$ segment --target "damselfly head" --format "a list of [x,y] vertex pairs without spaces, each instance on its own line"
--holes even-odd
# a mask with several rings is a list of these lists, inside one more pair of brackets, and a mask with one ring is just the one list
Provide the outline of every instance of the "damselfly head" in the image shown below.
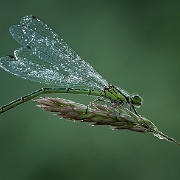
[[140,95],[136,94],[137,95],[132,95],[131,98],[131,102],[134,106],[138,108],[142,105],[143,101],[143,100]]

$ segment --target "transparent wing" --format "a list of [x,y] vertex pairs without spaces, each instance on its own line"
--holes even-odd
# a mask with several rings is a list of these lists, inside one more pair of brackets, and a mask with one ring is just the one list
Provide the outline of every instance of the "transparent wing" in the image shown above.
[[79,56],[64,40],[42,21],[31,15],[22,18],[19,25],[14,25],[10,27],[10,32],[14,39],[24,47],[14,51],[14,57],[7,56],[0,58],[0,66],[9,72],[20,77],[34,81],[49,84],[61,86],[77,87],[81,87],[103,89],[104,86],[108,86],[108,82],[104,79],[102,77],[93,67],[79,57]]
[[36,55],[30,53],[29,49],[23,47],[14,51],[14,56],[9,56],[1,57],[0,60],[0,67],[1,67],[5,70],[19,77],[33,81],[47,84],[54,85],[69,87],[78,87],[102,89],[97,83],[90,78],[89,81],[85,78],[83,78],[79,76],[75,76],[68,73],[69,72],[60,73],[58,67],[47,62],[41,61],[39,59]]

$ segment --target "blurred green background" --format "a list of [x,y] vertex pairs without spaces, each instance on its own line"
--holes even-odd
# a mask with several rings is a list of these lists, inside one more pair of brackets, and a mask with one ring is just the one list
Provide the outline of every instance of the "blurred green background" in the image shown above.
[[[149,119],[164,133],[180,141],[180,119],[179,115],[180,69],[180,1],[166,1],[119,0],[115,1],[99,0],[86,1],[80,0],[58,0],[44,1],[0,0],[0,57],[11,53],[19,46],[9,33],[8,28],[13,24],[17,24],[23,16],[32,14],[40,18],[57,32],[78,52],[80,56],[88,62],[111,83],[125,89],[130,93],[139,92],[144,99],[144,105],[137,111]],[[82,180],[137,179],[143,179],[147,180],[156,179],[160,180],[179,179],[180,155],[180,148],[176,145],[157,138],[150,134],[142,134],[128,131],[112,130],[106,126],[92,127],[85,123],[73,122],[65,120],[39,109],[35,102],[31,101],[0,115],[0,180],[37,180],[41,179],[46,180],[53,179]],[[0,69],[0,105],[3,105],[17,98],[47,85],[24,80]],[[93,97],[57,94],[52,97],[63,97],[87,104]]]

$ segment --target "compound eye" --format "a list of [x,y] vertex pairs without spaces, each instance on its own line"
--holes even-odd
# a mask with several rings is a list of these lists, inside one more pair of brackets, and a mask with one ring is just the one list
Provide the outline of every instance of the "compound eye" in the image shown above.
[[132,103],[134,106],[139,107],[142,105],[142,101],[143,101],[141,97],[139,95],[135,95],[131,97]]

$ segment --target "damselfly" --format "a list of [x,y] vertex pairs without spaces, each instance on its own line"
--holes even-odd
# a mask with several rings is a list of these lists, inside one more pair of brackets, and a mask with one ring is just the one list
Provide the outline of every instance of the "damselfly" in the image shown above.
[[140,107],[142,103],[142,99],[138,94],[130,96],[130,94],[116,86],[110,84],[89,64],[80,58],[80,57],[64,40],[46,24],[35,16],[30,15],[22,18],[20,24],[11,26],[9,30],[13,37],[22,47],[14,51],[14,55],[6,56],[0,58],[0,67],[13,74],[22,78],[37,82],[58,86],[59,87],[46,88],[42,88],[38,90],[13,101],[6,105],[0,107],[0,113],[2,113],[42,94],[49,93],[62,93],[83,94],[95,96],[100,100],[105,100],[113,104],[126,105],[137,114],[135,107]]

